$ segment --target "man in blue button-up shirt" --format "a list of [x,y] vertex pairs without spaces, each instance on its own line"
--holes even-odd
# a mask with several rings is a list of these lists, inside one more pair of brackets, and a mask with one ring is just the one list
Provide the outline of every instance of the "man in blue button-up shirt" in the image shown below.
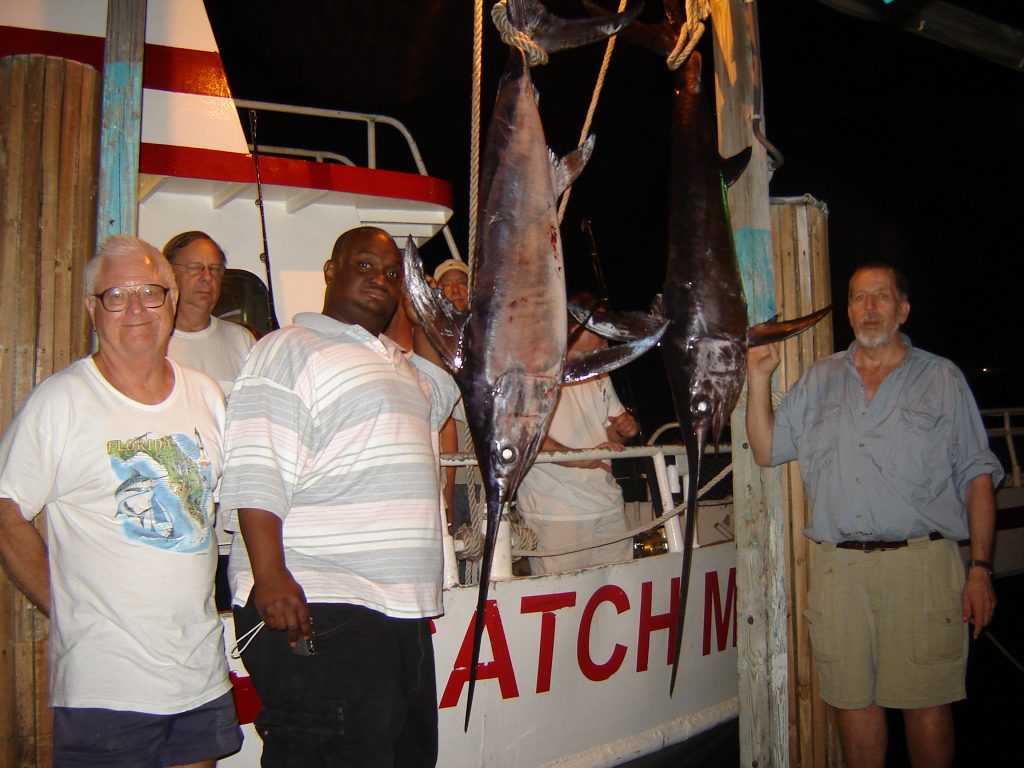
[[[819,361],[794,385],[774,414],[771,405],[771,377],[781,358],[777,344],[749,350],[747,431],[755,462],[764,467],[798,459],[813,513],[804,533],[815,542],[807,614],[824,700],[835,708],[847,767],[884,765],[887,738],[884,707],[903,709],[910,755],[914,765],[952,766],[953,732],[949,703],[964,697],[968,620],[973,624],[975,638],[990,621],[995,604],[990,565],[995,523],[994,487],[1003,473],[989,446],[977,407],[961,372],[947,360],[915,348],[899,330],[910,312],[905,280],[889,265],[873,264],[858,269],[850,279],[848,316],[857,339],[848,350]],[[965,580],[956,542],[970,538],[971,556]]]

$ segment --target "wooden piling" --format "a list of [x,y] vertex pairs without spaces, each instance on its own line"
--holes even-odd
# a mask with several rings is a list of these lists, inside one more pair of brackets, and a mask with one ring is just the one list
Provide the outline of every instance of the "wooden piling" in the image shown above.
[[[806,551],[803,539],[802,487],[796,466],[764,470],[754,464],[745,435],[745,397],[732,416],[734,509],[737,552],[737,626],[740,763],[741,768],[823,765],[830,750],[825,738],[824,709],[815,692],[805,625],[798,613],[806,598]],[[815,302],[828,295],[827,229],[824,207],[811,200],[781,204],[779,211],[770,210],[768,188],[770,173],[766,147],[756,138],[754,128],[765,130],[754,15],[751,4],[738,0],[710,0],[720,152],[724,158],[751,146],[752,154],[746,171],[727,192],[736,247],[751,323],[763,321],[777,313],[793,318],[821,306]],[[793,381],[819,354],[831,352],[831,335],[826,323],[819,323],[814,333],[785,343],[786,363],[778,381]]]
[[141,139],[142,81],[147,9],[147,0],[108,0],[104,56],[100,174],[99,181],[97,246],[114,234],[136,235],[138,227],[138,167]]
[[[730,425],[733,438],[733,476],[737,565],[737,627],[740,766],[748,768],[789,765],[788,672],[784,529],[778,471],[763,471],[755,465],[745,437],[745,398],[734,411]],[[762,112],[758,100],[757,63],[745,4],[740,0],[713,0],[711,7],[720,155],[726,158],[750,146],[753,153],[745,171],[727,192],[739,268],[743,279],[751,325],[775,315],[776,279],[772,262],[768,183],[770,178],[766,148],[753,137],[753,116]]]
[[[804,768],[838,765],[839,753],[838,742],[829,726],[825,704],[820,698],[804,611],[807,607],[808,578],[811,550],[802,531],[811,514],[797,462],[790,462],[781,468],[782,502],[786,524],[787,565],[786,569],[789,663],[790,766]],[[776,198],[771,201],[773,259],[779,312],[783,317],[790,318],[806,315],[831,303],[826,206],[810,196],[795,198]],[[833,352],[832,318],[826,318],[809,331],[783,343],[781,364],[774,383],[778,393],[786,392],[813,362]]]
[[[18,55],[0,59],[0,189],[0,430],[5,430],[28,395],[40,381],[88,352],[89,338],[81,275],[95,245],[95,195],[98,157],[100,77],[88,65],[40,55]],[[4,577],[0,578],[0,765],[40,768],[50,765],[51,729],[48,705],[47,622]],[[36,522],[43,530],[44,514]]]

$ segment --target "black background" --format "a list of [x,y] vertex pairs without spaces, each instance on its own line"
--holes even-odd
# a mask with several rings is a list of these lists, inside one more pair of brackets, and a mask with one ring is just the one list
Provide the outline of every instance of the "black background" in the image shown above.
[[[1024,269],[1020,239],[1021,181],[1024,176],[1024,74],[897,29],[849,17],[811,0],[764,0],[758,4],[767,136],[786,157],[770,183],[772,196],[811,194],[828,205],[836,348],[851,341],[845,314],[845,282],[853,266],[864,260],[885,259],[903,270],[910,280],[911,315],[905,329],[916,345],[952,359],[966,372],[983,408],[1021,404]],[[467,239],[472,30],[472,3],[468,0],[292,0],[206,0],[234,97],[385,114],[403,120],[416,138],[430,174],[453,183],[456,210],[450,225],[464,259]],[[588,246],[580,230],[580,219],[590,218],[615,309],[643,309],[660,288],[664,268],[670,75],[655,55],[618,42],[592,129],[598,138],[595,153],[574,189],[562,227],[569,289],[594,286]],[[605,46],[598,45],[554,55],[550,64],[533,70],[549,145],[560,155],[576,146]],[[364,130],[309,123],[289,127],[269,115],[261,117],[259,142],[335,150],[363,163]],[[647,430],[673,418],[656,355],[630,366],[636,409]],[[484,17],[483,132],[507,53],[489,19],[489,1]],[[961,0],[961,6],[1019,28],[1024,27],[1024,4],[1014,0]],[[406,150],[379,130],[380,166],[414,171]],[[576,0],[548,0],[550,10],[567,17],[584,15]],[[443,238],[437,237],[423,250],[429,266],[448,256]],[[892,14],[910,12],[921,0],[877,4]],[[643,11],[643,20],[658,20],[663,12],[655,0]],[[710,34],[701,44],[706,68],[711,66]]]

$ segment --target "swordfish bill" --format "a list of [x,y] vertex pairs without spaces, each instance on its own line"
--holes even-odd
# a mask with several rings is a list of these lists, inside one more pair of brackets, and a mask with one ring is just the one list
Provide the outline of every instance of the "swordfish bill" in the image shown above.
[[[688,478],[678,614],[675,628],[670,694],[674,693],[683,634],[691,567],[701,460],[710,435],[716,444],[737,402],[746,378],[747,347],[774,342],[802,332],[828,314],[829,307],[789,322],[768,321],[748,328],[748,316],[726,199],[726,189],[743,173],[751,155],[750,147],[725,160],[718,154],[716,129],[701,79],[701,57],[696,51],[673,74],[674,95],[670,138],[667,271],[660,300],[654,306],[670,323],[662,344],[662,353],[687,454]],[[664,0],[666,19],[661,25],[633,24],[624,36],[667,57],[675,45],[683,18],[677,1]]]
[[[562,383],[588,379],[629,362],[655,344],[665,328],[646,338],[566,362],[567,310],[561,241],[557,215],[557,200],[578,175],[592,152],[593,137],[561,160],[548,150],[526,57],[522,51],[512,48],[498,91],[481,164],[480,203],[471,302],[466,314],[460,313],[425,281],[422,264],[411,240],[405,251],[407,287],[422,328],[454,376],[462,394],[487,501],[487,524],[474,626],[465,725],[468,730],[476,681],[495,542],[502,509],[514,496],[522,478],[535,459],[551,419]],[[552,17],[537,0],[508,0],[508,14],[513,26],[549,52],[588,43],[615,33],[634,18],[640,8],[621,16],[573,21]]]

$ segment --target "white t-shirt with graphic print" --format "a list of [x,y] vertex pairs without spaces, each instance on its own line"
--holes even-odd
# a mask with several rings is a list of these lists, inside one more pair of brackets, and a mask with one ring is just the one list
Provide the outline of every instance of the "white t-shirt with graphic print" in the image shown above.
[[190,710],[220,696],[229,689],[222,631],[213,596],[217,552],[213,526],[213,495],[222,468],[221,435],[224,416],[223,393],[214,379],[171,362],[175,377],[173,393],[159,405],[144,405],[126,397],[107,382],[90,357],[51,376],[36,388],[0,442],[0,496],[15,500],[26,519],[32,519],[46,506],[52,604],[50,634],[50,693],[53,706],[103,708],[165,715]]

